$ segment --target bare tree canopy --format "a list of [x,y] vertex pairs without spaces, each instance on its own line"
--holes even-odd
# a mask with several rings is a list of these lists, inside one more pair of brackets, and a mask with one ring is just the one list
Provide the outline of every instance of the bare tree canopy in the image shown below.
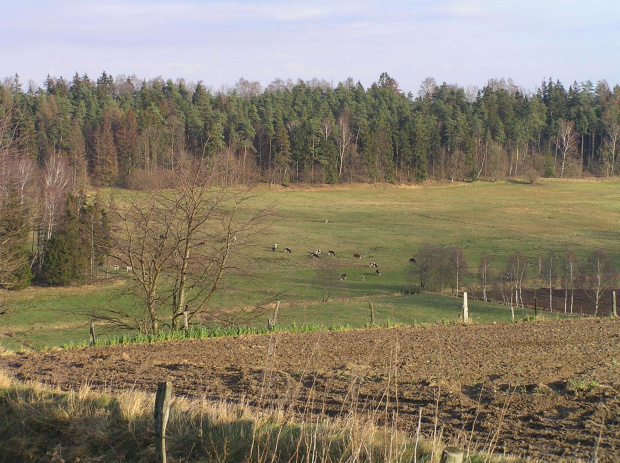
[[177,173],[176,184],[173,188],[153,191],[147,196],[133,196],[113,201],[111,206],[113,226],[111,258],[127,269],[135,283],[133,291],[142,300],[142,311],[133,314],[124,308],[107,315],[110,320],[123,325],[138,328],[147,333],[158,333],[163,321],[174,329],[179,329],[185,313],[190,319],[205,312],[212,297],[218,289],[225,274],[235,267],[233,255],[240,254],[244,246],[249,246],[254,235],[264,230],[269,209],[252,209],[247,207],[255,195],[249,187],[221,187],[212,185],[213,175],[201,163],[193,169],[183,170]]

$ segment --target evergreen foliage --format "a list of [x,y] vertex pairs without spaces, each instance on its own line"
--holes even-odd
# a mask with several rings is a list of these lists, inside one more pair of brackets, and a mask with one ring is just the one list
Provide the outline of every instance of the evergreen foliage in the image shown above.
[[[189,159],[225,157],[242,171],[241,181],[258,178],[268,182],[410,182],[431,179],[471,180],[526,176],[533,168],[544,176],[616,175],[614,169],[620,147],[620,87],[609,88],[605,81],[574,83],[567,88],[559,81],[545,80],[535,92],[527,94],[510,80],[490,80],[484,88],[474,91],[426,78],[417,97],[402,92],[396,80],[385,72],[367,90],[350,79],[333,86],[323,81],[275,81],[262,91],[259,84],[242,79],[231,89],[214,92],[202,83],[156,79],[144,81],[122,75],[115,79],[105,73],[95,80],[76,74],[71,81],[48,76],[42,90],[25,93],[14,78],[0,103],[3,108],[18,101],[21,114],[18,130],[30,134],[29,154],[42,165],[50,156],[60,154],[70,161],[74,189],[84,185],[87,173],[96,185],[130,185],[133,173],[139,175],[177,169]],[[565,153],[557,135],[564,121],[573,124],[575,141]]]
[[84,198],[68,195],[67,200],[66,214],[60,229],[47,241],[42,269],[42,277],[47,284],[54,286],[64,286],[83,283],[94,274],[97,265],[101,263],[108,250],[108,241],[109,232],[106,213],[97,200],[92,204],[84,204]]

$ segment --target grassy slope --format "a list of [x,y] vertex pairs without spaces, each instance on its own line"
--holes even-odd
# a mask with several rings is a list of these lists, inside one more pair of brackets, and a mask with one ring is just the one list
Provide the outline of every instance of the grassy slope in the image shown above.
[[[276,202],[276,217],[270,230],[237,264],[256,276],[233,275],[213,303],[214,309],[250,306],[260,301],[265,291],[282,294],[281,323],[351,324],[359,327],[369,321],[368,299],[375,302],[377,322],[382,324],[387,318],[399,323],[430,322],[454,319],[460,306],[460,300],[431,295],[393,296],[405,288],[408,260],[421,244],[428,241],[438,245],[462,245],[471,269],[475,269],[484,250],[497,257],[494,271],[503,271],[507,257],[517,249],[532,257],[571,248],[582,258],[595,249],[604,249],[617,256],[620,252],[620,182],[591,181],[545,181],[536,185],[509,183],[482,183],[428,186],[420,188],[390,188],[367,186],[305,190],[263,190],[255,206]],[[17,312],[0,320],[0,332],[10,335],[0,339],[4,347],[57,345],[70,341],[81,342],[88,337],[88,318],[84,313],[114,304],[130,304],[129,298],[118,297],[119,285],[115,283],[76,289],[33,288],[21,293],[5,295],[6,302],[19,303]],[[324,292],[315,267],[319,263],[307,254],[317,248],[323,249],[325,259],[328,250],[335,250],[338,262],[330,296],[344,301],[319,304]],[[490,321],[486,314],[496,310],[505,318],[506,307],[486,306],[480,310],[473,308],[474,318],[484,311],[484,321]],[[378,263],[383,275],[378,277],[367,264],[372,260]],[[108,334],[113,330],[100,327],[100,334]],[[347,281],[339,281],[340,272],[347,274]],[[277,253],[270,250],[274,242],[279,244]],[[473,272],[463,285],[475,281]],[[293,254],[283,253],[284,247],[291,247]],[[353,259],[353,253],[361,253],[362,260]],[[127,192],[114,193],[119,201]]]

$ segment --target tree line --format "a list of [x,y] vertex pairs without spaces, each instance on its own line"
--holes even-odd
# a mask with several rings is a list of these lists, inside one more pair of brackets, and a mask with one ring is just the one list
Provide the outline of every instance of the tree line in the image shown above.
[[[486,302],[492,300],[508,305],[522,307],[535,305],[552,311],[560,305],[562,312],[571,314],[575,312],[575,298],[585,295],[592,309],[587,311],[595,316],[601,313],[601,302],[604,296],[616,287],[618,280],[618,272],[609,254],[603,251],[596,251],[581,259],[571,250],[565,250],[561,253],[550,252],[536,257],[529,257],[519,250],[515,250],[504,262],[484,251],[476,267],[470,267],[465,254],[460,246],[438,246],[428,241],[419,247],[415,258],[411,259],[407,273],[408,291],[450,291],[452,295],[458,295],[463,288]],[[533,293],[528,302],[524,302],[523,292],[528,290]],[[553,301],[558,289],[561,293],[560,301]]]
[[104,72],[96,79],[75,74],[71,80],[48,76],[40,89],[32,83],[25,90],[17,75],[4,81],[0,89],[0,117],[11,130],[2,134],[4,145],[9,138],[21,140],[21,152],[27,160],[41,167],[59,157],[68,165],[70,186],[77,191],[90,181],[93,185],[136,187],[136,179],[159,181],[162,172],[172,171],[197,160],[224,159],[217,165],[227,165],[243,179],[286,184],[294,182],[340,183],[345,182],[414,182],[429,179],[471,180],[515,177],[596,175],[614,177],[620,138],[620,86],[610,89],[606,81],[574,83],[567,88],[560,81],[546,80],[532,93],[525,92],[509,80],[490,80],[482,90],[424,80],[417,95],[403,93],[397,81],[385,72],[368,89],[350,79],[335,86],[319,80],[291,82],[277,79],[265,88],[241,78],[233,87],[214,91],[202,83],[157,79],[146,80],[123,76],[114,78]]

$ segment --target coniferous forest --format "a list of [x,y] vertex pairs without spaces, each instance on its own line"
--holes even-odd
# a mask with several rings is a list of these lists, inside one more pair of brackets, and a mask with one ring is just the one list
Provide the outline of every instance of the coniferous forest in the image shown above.
[[397,81],[384,72],[368,89],[351,79],[334,86],[323,81],[275,81],[263,89],[259,83],[240,79],[232,88],[215,91],[204,85],[156,78],[148,81],[122,76],[115,78],[104,73],[95,80],[77,74],[71,79],[48,77],[41,88],[25,88],[17,76],[5,80],[0,92],[0,115],[4,126],[2,152],[6,151],[8,138],[26,158],[41,167],[53,162],[65,162],[71,171],[71,186],[77,189],[84,185],[133,187],[137,176],[143,179],[177,168],[192,159],[219,159],[236,171],[240,181],[252,179],[270,183],[419,182],[427,179],[472,180],[540,175],[549,177],[614,176],[620,136],[620,86],[610,89],[605,81],[574,83],[567,87],[558,81],[545,80],[535,92],[526,93],[509,80],[491,80],[482,90],[437,83],[431,77],[423,82],[417,95],[402,93]]

